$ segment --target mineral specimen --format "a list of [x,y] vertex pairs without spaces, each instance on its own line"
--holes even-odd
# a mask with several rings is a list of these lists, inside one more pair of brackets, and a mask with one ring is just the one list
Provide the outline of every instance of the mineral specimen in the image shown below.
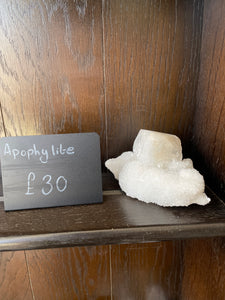
[[204,192],[205,186],[203,176],[197,170],[193,168],[193,164],[191,159],[182,159],[182,148],[180,139],[174,135],[154,131],[150,131],[141,129],[136,138],[133,145],[133,151],[125,152],[118,157],[107,160],[105,164],[108,169],[114,174],[115,178],[119,180],[119,184],[122,190],[129,196],[148,203],[151,202],[163,206],[187,206],[194,203],[202,205],[205,205],[211,201]]

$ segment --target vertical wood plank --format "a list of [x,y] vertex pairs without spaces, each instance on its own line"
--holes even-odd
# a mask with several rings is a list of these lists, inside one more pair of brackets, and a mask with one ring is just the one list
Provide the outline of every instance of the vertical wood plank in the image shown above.
[[110,299],[111,288],[110,287],[110,274],[109,251],[109,246],[98,246],[96,247],[84,247],[68,248],[45,250],[26,251],[32,287],[35,299],[61,299]]
[[169,299],[180,299],[182,272],[182,247],[181,242],[177,241],[175,242],[156,242],[147,244],[125,245],[118,245],[112,246],[112,289],[113,299],[138,299],[142,300]]
[[[225,34],[225,3],[221,0],[216,1],[204,0],[204,12],[202,36],[201,57],[201,61],[197,94],[197,101],[194,119],[193,138],[193,157],[199,170],[203,173],[207,183],[224,196],[225,192],[225,146],[224,142],[225,138],[224,124],[225,120],[225,114],[224,100],[225,90],[224,86],[225,74],[225,50],[224,46]],[[221,238],[216,239],[194,240],[185,242],[184,259],[184,275],[182,291],[183,299],[224,299],[225,291],[225,268],[224,264],[225,260],[225,240]]]
[[5,132],[4,123],[2,117],[0,117],[0,138],[3,137],[5,137]]
[[212,238],[214,239],[194,240],[190,240],[185,242],[184,259],[184,274],[182,288],[182,299],[187,300],[191,299],[202,300],[212,300],[216,299],[220,300],[224,299],[225,293],[225,238]]
[[3,137],[7,136],[6,135],[5,125],[4,123],[2,111],[1,100],[0,101],[0,138]]
[[29,281],[29,275],[28,275],[24,251],[17,252],[0,252],[0,300],[10,300],[14,299],[19,300],[29,300],[33,299]]
[[123,151],[130,149],[137,132],[142,128],[168,132],[179,135],[182,139],[183,145],[187,147],[191,135],[199,66],[199,61],[203,7],[203,1],[159,1],[155,0],[147,1],[130,0],[122,1],[105,1],[103,9],[104,15],[104,48],[107,109],[107,130],[109,153],[109,157],[117,155]]
[[225,2],[221,0],[214,1],[206,0],[204,7],[204,17],[202,41],[201,54],[201,65],[199,77],[199,81],[197,95],[197,101],[195,117],[193,152],[199,162],[199,167],[204,173],[209,185],[214,185],[218,191],[220,188],[225,196],[225,115],[225,67]]
[[105,121],[102,52],[102,6],[100,0],[81,1],[77,0],[41,1],[24,1],[2,0],[0,4],[0,88],[2,109],[7,136],[14,135],[23,135],[80,132],[95,131],[101,135],[103,153],[105,150]]

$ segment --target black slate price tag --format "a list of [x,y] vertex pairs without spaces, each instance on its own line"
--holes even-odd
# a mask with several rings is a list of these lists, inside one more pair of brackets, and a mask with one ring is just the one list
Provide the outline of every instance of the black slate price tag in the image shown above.
[[5,210],[14,210],[47,207],[71,205],[98,203],[102,202],[102,184],[100,154],[100,145],[99,136],[95,133],[79,133],[77,134],[43,135],[39,136],[8,137],[0,139],[0,153],[2,169],[4,204]]

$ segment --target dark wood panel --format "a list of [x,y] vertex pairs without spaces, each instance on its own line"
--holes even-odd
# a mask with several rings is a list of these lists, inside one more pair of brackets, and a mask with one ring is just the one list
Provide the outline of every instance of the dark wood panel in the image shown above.
[[126,150],[130,149],[137,132],[142,128],[174,133],[181,137],[185,150],[189,146],[192,127],[199,67],[199,61],[203,7],[203,1],[160,1],[154,0],[148,1],[128,0],[123,2],[119,1],[106,1],[103,9],[104,13],[104,43],[106,77],[107,120],[109,157],[115,156]]
[[19,300],[29,300],[33,299],[32,292],[30,287],[29,276],[26,263],[24,251],[18,252],[8,252],[0,253],[0,300],[10,300],[14,299]]
[[214,239],[194,240],[186,241],[184,249],[184,274],[182,288],[182,299],[209,300],[215,300],[213,299],[223,300],[225,295],[225,238],[212,238]]
[[[213,187],[219,193],[224,197],[225,193],[225,142],[224,124],[225,120],[224,115],[225,109],[224,105],[225,53],[224,47],[225,29],[225,3],[221,0],[216,1],[204,0],[204,14],[202,35],[201,58],[201,62],[198,87],[197,92],[197,101],[194,119],[193,140],[193,155],[197,168],[203,173],[207,183]],[[224,299],[225,291],[225,274],[224,270],[225,254],[225,242],[224,238],[216,238],[218,239],[192,240],[185,242],[184,263],[185,268],[184,275],[182,293],[182,299]]]
[[[15,135],[97,131],[101,137],[103,158],[116,155],[125,150],[130,149],[134,138],[140,128],[159,130],[177,134],[181,137],[185,152],[189,145],[194,115],[196,86],[198,78],[203,4],[202,0],[184,1],[128,1],[103,1],[103,9],[100,1],[74,1],[70,0],[23,2],[2,0],[0,4],[1,17],[0,28],[0,84],[1,102],[4,121],[0,134]],[[158,239],[216,235],[224,235],[224,205],[213,195],[213,202],[205,208],[199,207],[168,209],[142,203],[123,196],[106,196],[103,205],[59,208],[8,213],[3,212],[1,203],[0,222],[1,233],[0,246],[4,249],[15,249],[64,246],[74,244],[100,244],[114,242],[133,242]],[[110,260],[108,247],[67,248],[50,250],[26,251],[28,265],[35,299],[85,299],[110,298],[110,279],[112,283],[112,292],[115,299],[133,299],[164,298],[179,299],[183,271],[181,242],[177,241],[141,245],[113,246],[110,278]],[[213,174],[223,183],[223,76],[223,65],[224,57],[223,42],[224,30],[223,25],[224,3],[220,0],[215,2],[206,0],[205,5],[202,56],[202,65],[199,84],[197,112],[195,116],[195,146],[209,169],[214,165]],[[224,259],[224,244],[220,238],[209,241],[191,241],[185,244],[185,266],[182,293],[184,299],[193,299],[198,296],[198,280],[205,299],[217,295],[219,300],[224,294],[224,265],[218,266]],[[32,299],[23,252],[1,253],[0,278],[4,278],[1,285],[0,298],[7,299]],[[209,285],[211,268],[213,281]],[[204,94],[208,88],[210,97]],[[102,29],[102,11],[104,23]]]
[[120,245],[112,246],[112,291],[113,299],[138,299],[142,300],[146,299],[180,299],[180,295],[182,274],[182,243],[178,241],[176,242],[167,242],[143,244],[131,245]]
[[109,246],[100,246],[98,247],[90,247],[68,248],[49,250],[26,251],[27,258],[33,290],[34,296],[36,300],[41,299],[94,299],[111,299],[110,276],[110,263]]
[[7,136],[14,135],[23,135],[95,131],[101,135],[103,154],[105,150],[105,123],[102,52],[102,10],[101,1],[74,1],[70,0],[50,1],[35,1],[35,3],[27,1],[19,2],[3,0],[0,5],[1,14],[0,33],[0,81],[1,103]]
[[225,79],[225,49],[224,45],[225,35],[225,2],[221,0],[214,1],[206,0],[204,7],[204,17],[202,41],[201,54],[201,64],[197,96],[197,102],[196,106],[193,149],[195,160],[198,164],[198,168],[205,174],[208,184],[216,187],[216,190],[222,190],[225,196],[225,132],[224,128],[225,120],[225,108],[224,103],[225,87],[224,83]]

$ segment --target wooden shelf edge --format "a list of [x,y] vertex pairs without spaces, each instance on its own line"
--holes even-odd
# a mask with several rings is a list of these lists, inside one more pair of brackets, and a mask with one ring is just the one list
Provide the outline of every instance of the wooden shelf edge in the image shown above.
[[152,204],[148,204],[128,197],[118,189],[118,183],[108,174],[103,174],[103,188],[104,200],[102,204],[83,205],[29,210],[8,212],[4,211],[3,203],[0,203],[0,251],[30,250],[35,249],[82,246],[118,244],[127,244],[168,240],[199,238],[205,238],[225,236],[225,207],[224,203],[212,190],[207,188],[207,194],[212,200],[209,204],[204,207],[193,205],[189,207],[181,207],[165,208]]
[[100,230],[76,232],[55,233],[45,234],[5,237],[7,238],[0,238],[0,251],[8,251],[27,250],[64,247],[85,246],[97,245],[118,244],[124,244],[141,243],[180,239],[203,238],[225,236],[225,223],[217,223],[215,224],[210,224],[210,230],[208,224],[175,225],[165,226],[158,226],[129,228],[105,230]]

